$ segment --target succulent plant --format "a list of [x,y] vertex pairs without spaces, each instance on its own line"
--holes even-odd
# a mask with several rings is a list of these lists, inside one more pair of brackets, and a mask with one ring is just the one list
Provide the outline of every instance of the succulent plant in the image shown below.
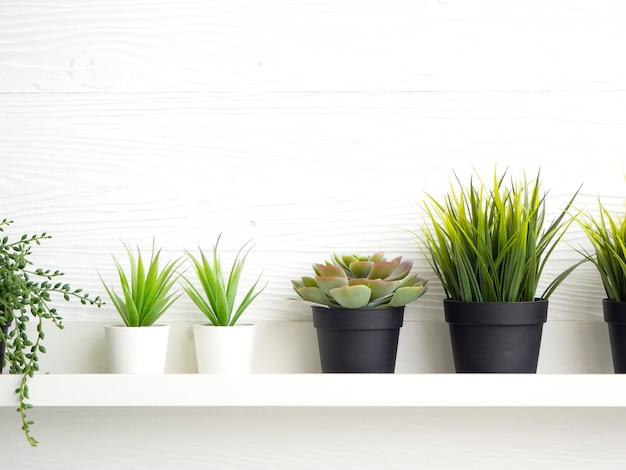
[[333,261],[328,261],[324,264],[313,264],[314,277],[305,276],[298,281],[291,281],[295,292],[304,300],[334,308],[388,308],[404,306],[417,299],[427,291],[427,280],[410,273],[413,266],[412,261],[404,260],[399,256],[389,261],[385,259],[383,252],[377,252],[370,256],[332,254]]

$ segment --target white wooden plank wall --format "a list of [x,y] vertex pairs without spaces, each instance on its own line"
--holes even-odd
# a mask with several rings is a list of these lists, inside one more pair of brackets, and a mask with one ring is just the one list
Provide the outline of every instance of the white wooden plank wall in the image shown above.
[[[618,60],[626,12],[621,2],[552,2],[543,5],[518,2],[309,2],[19,2],[0,4],[0,148],[6,164],[0,191],[5,216],[16,220],[15,233],[45,231],[56,237],[38,252],[43,265],[62,266],[71,282],[101,294],[97,270],[113,282],[111,254],[123,256],[120,240],[148,247],[153,236],[171,257],[200,245],[208,250],[221,231],[226,253],[251,238],[257,243],[246,272],[249,282],[262,270],[270,286],[247,315],[250,321],[308,319],[308,306],[284,301],[291,295],[290,279],[309,272],[309,264],[325,259],[333,250],[384,251],[414,258],[419,271],[432,277],[413,239],[401,229],[419,230],[421,215],[418,205],[425,193],[441,194],[455,171],[466,180],[474,167],[487,176],[495,166],[533,174],[541,167],[553,214],[583,182],[580,206],[590,205],[600,193],[615,210],[623,210],[623,137],[626,73]],[[596,274],[585,266],[552,298],[551,319],[598,320],[602,293]],[[434,281],[429,295],[409,309],[409,320],[441,320],[441,290]],[[100,312],[65,304],[62,309],[68,319],[114,319],[111,306]],[[189,302],[181,301],[168,316],[170,320],[199,318]],[[557,255],[565,264],[579,256],[565,244]],[[570,237],[576,247],[585,240],[573,230]]]
[[[37,250],[37,259],[45,266],[63,268],[70,283],[102,295],[98,274],[113,282],[111,254],[124,257],[120,240],[148,249],[153,237],[171,258],[199,245],[208,250],[221,231],[225,262],[249,238],[256,244],[247,264],[247,284],[261,272],[269,287],[246,314],[249,322],[310,320],[308,305],[291,301],[290,279],[309,273],[311,263],[326,259],[332,251],[383,251],[412,258],[419,273],[432,277],[412,237],[402,229],[419,230],[422,215],[418,205],[426,193],[443,194],[455,172],[466,181],[474,168],[488,177],[495,167],[533,174],[541,168],[551,215],[583,184],[577,206],[593,208],[598,195],[615,211],[624,212],[626,129],[626,69],[622,60],[626,37],[626,3],[612,0],[535,2],[478,0],[414,1],[387,0],[279,1],[56,0],[47,2],[8,0],[0,2],[0,216],[16,220],[14,234],[46,231],[55,237]],[[550,321],[601,322],[601,284],[590,266],[576,271],[551,300]],[[430,293],[408,309],[408,321],[442,322],[442,290],[434,279]],[[578,259],[575,249],[587,243],[575,226],[557,253],[548,275]],[[69,321],[103,321],[117,319],[110,305],[99,311],[64,303],[61,312]],[[202,317],[183,299],[165,317],[171,321],[195,321]],[[366,468],[367,455],[353,467],[340,458],[335,468]],[[141,457],[121,450],[132,461]]]

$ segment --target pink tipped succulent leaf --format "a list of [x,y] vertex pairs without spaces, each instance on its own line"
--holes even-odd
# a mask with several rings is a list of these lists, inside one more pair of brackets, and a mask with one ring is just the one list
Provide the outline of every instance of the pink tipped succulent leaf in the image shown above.
[[340,266],[347,271],[349,271],[349,266],[352,262],[359,261],[363,261],[356,255],[339,255],[336,253],[334,253],[333,256],[334,263]]
[[426,286],[414,286],[410,287],[403,287],[396,290],[393,295],[389,304],[390,307],[395,307],[404,306],[416,300],[424,294],[427,290]]
[[335,265],[323,264],[317,263],[312,266],[317,276],[343,277],[347,277],[346,273],[342,267]]
[[409,260],[405,260],[400,262],[393,271],[386,279],[390,281],[396,280],[400,280],[406,278],[409,274],[413,266],[413,262]]
[[346,277],[326,276],[317,276],[315,279],[318,287],[327,295],[330,295],[330,291],[335,288],[348,286],[348,280]]
[[307,301],[318,304],[325,305],[332,307],[338,307],[339,305],[335,302],[323,292],[320,288],[314,287],[302,287],[296,290],[296,291],[300,297]]
[[401,280],[400,281],[400,285],[399,283],[398,288],[402,287],[417,286],[426,286],[427,282],[428,282],[427,279],[420,277],[416,274],[412,274]]
[[420,297],[427,289],[427,280],[410,273],[413,266],[411,261],[403,261],[401,256],[388,261],[384,257],[383,252],[377,252],[370,256],[333,254],[333,262],[328,261],[324,264],[313,264],[316,277],[303,277],[298,281],[292,281],[294,289],[301,298],[314,303],[326,305],[331,308],[387,308],[404,306]]
[[370,261],[355,261],[349,264],[349,270],[354,278],[368,278],[373,267],[374,267],[375,263]]
[[397,288],[400,282],[398,281],[385,281],[378,279],[374,280],[370,280],[368,285],[372,291],[371,300],[372,301],[386,297],[393,293]]
[[371,292],[370,288],[364,285],[357,285],[355,286],[348,286],[332,289],[330,293],[333,299],[340,305],[345,308],[364,308],[369,304],[371,296]]
[[397,257],[390,261],[381,261],[375,262],[370,273],[369,278],[372,279],[381,279],[385,280],[394,273],[401,261],[401,257]]

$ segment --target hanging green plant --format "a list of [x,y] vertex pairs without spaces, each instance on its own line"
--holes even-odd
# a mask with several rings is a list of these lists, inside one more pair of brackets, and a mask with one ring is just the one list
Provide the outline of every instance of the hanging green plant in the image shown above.
[[[43,344],[44,336],[44,326],[49,321],[59,328],[63,329],[62,318],[56,308],[50,305],[54,294],[58,294],[64,301],[69,301],[73,298],[78,299],[83,304],[97,305],[99,308],[102,304],[100,297],[92,298],[81,289],[72,289],[69,284],[54,281],[65,274],[57,270],[53,271],[34,267],[29,258],[33,247],[50,238],[45,232],[39,235],[22,235],[18,241],[11,241],[8,236],[1,237],[0,246],[0,343],[4,343],[5,353],[2,366],[8,365],[10,374],[18,374],[22,376],[19,386],[15,392],[19,398],[18,412],[21,416],[22,428],[30,444],[35,447],[38,442],[31,434],[30,429],[33,421],[27,417],[27,411],[33,407],[29,402],[28,380],[39,370],[39,355],[47,352]],[[36,322],[36,337],[30,338],[26,327],[30,321]],[[4,232],[13,222],[4,218],[0,224],[0,232]]]

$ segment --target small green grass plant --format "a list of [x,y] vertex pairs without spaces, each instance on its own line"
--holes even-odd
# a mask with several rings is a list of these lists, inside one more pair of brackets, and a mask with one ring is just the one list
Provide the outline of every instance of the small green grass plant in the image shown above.
[[185,252],[191,261],[200,284],[200,289],[195,286],[186,276],[181,277],[185,291],[193,302],[214,326],[234,326],[246,309],[267,286],[256,289],[260,279],[260,275],[237,305],[236,301],[241,278],[246,259],[251,249],[250,247],[244,252],[249,242],[243,245],[238,252],[229,271],[225,272],[221,264],[218,246],[221,235],[214,244],[212,257],[208,257],[200,248],[200,257],[194,256],[190,251]]
[[102,280],[103,285],[126,326],[131,327],[145,327],[153,325],[171,306],[182,294],[177,293],[173,288],[179,276],[178,269],[181,263],[180,259],[168,261],[161,267],[161,250],[155,251],[154,242],[149,260],[145,261],[141,251],[138,246],[136,254],[124,243],[130,265],[128,274],[117,259],[113,257],[122,291],[121,295],[115,292],[114,288],[109,286]]

